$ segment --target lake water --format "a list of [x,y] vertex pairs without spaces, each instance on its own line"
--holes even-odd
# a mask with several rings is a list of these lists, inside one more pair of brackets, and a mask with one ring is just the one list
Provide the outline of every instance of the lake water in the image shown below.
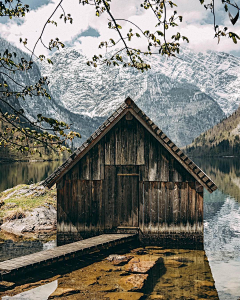
[[[211,194],[205,191],[204,200],[204,247],[205,253],[201,253],[201,257],[207,256],[217,291],[220,300],[236,300],[240,298],[240,164],[239,159],[227,158],[221,158],[217,159],[193,159],[213,180],[217,185],[219,189]],[[1,167],[0,178],[0,188],[3,190],[20,183],[32,183],[42,180],[54,170],[58,166],[59,162],[30,163],[9,164]],[[169,283],[163,283],[164,275],[155,288],[156,291],[166,288]],[[14,249],[13,243],[8,240],[9,246],[2,245],[1,252],[9,248]],[[42,245],[35,243],[32,247],[38,251],[44,248],[44,242]],[[56,280],[51,284],[45,286],[53,291],[56,287]],[[176,277],[174,280],[175,291],[178,282]],[[181,290],[182,284],[179,279],[179,284],[178,288]],[[74,275],[67,274],[65,278],[69,278]],[[54,243],[50,243],[48,247],[53,247]],[[195,276],[198,276],[196,267],[194,267],[196,273]],[[27,300],[32,298],[23,298]],[[10,299],[10,297],[3,299]],[[23,246],[19,248],[23,249]]]
[[57,167],[61,165],[62,161],[52,161],[36,162],[32,163],[28,162],[4,163],[0,163],[0,192],[15,186],[19,184],[30,184],[38,182],[43,180],[54,171]]

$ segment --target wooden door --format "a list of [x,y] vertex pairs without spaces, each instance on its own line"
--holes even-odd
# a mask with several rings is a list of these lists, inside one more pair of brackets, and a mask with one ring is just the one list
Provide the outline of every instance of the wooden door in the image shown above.
[[116,191],[117,193],[116,197],[117,201],[117,206],[118,226],[138,227],[139,222],[138,218],[139,214],[139,179],[138,166],[118,166],[117,169],[117,187]]
[[116,228],[120,226],[129,227],[138,227],[139,222],[138,218],[139,214],[139,181],[138,166],[105,166],[105,176],[103,188],[103,195],[105,206],[105,228],[107,231]]

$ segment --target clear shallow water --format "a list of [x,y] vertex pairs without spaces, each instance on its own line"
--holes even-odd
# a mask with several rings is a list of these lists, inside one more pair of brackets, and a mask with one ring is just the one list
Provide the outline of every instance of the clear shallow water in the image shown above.
[[[205,191],[204,204],[204,246],[216,287],[220,300],[236,300],[240,298],[240,164],[239,159],[231,159],[205,160],[194,160],[213,180],[220,189],[211,194]],[[177,288],[177,282],[180,284],[179,289],[181,289],[181,282],[174,278],[174,284]],[[65,285],[68,284],[62,279]],[[69,277],[70,273],[65,276]],[[34,299],[32,298],[24,298],[27,299]]]

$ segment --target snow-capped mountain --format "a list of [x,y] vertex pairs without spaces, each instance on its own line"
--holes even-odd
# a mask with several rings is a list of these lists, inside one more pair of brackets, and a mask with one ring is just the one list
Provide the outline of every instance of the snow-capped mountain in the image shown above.
[[[104,66],[96,68],[91,68],[86,65],[87,59],[81,52],[72,48],[68,48],[54,54],[52,58],[54,62],[54,66],[42,65],[41,69],[43,74],[48,76],[51,80],[50,89],[55,98],[60,99],[63,105],[70,110],[91,116],[106,116],[120,104],[123,98],[129,95],[137,102],[149,88],[152,85],[151,89],[153,93],[161,94],[168,91],[172,87],[190,85],[194,86],[202,92],[205,93],[218,103],[226,115],[231,114],[240,105],[240,59],[229,54],[210,51],[206,53],[196,53],[184,48],[179,58],[167,58],[159,56],[149,57],[145,59],[151,64],[151,70],[147,72],[143,73],[130,69],[108,67]],[[153,78],[156,74],[158,78]],[[162,74],[165,78],[160,78]],[[163,102],[161,98],[159,102]]]
[[[93,117],[108,117],[120,104],[129,95],[159,127],[175,142],[180,146],[188,144],[197,136],[217,123],[238,106],[238,100],[232,93],[230,102],[228,98],[229,87],[224,80],[228,75],[232,80],[231,84],[235,87],[235,95],[240,87],[234,85],[235,81],[240,80],[236,71],[236,61],[240,70],[240,60],[232,56],[212,52],[207,54],[196,54],[185,49],[180,58],[167,59],[159,56],[147,58],[151,65],[151,70],[143,73],[127,68],[120,68],[103,66],[95,68],[86,66],[87,59],[79,50],[69,48],[56,53],[52,56],[53,66],[41,65],[42,74],[47,76],[50,80],[50,91],[54,98],[60,100],[59,104],[69,111]],[[212,76],[218,65],[218,73],[214,84]],[[222,71],[225,62],[228,66],[225,76]],[[230,75],[234,70],[237,76]],[[219,92],[222,95],[220,99]]]
[[[29,98],[20,102],[28,116],[35,116],[39,113],[62,120],[72,125],[72,129],[82,134],[81,144],[123,101],[129,95],[149,117],[179,146],[187,145],[202,132],[210,128],[236,109],[239,103],[240,87],[240,59],[227,54],[211,52],[204,54],[197,54],[184,48],[180,58],[169,59],[158,56],[147,58],[152,66],[151,70],[142,73],[132,69],[102,66],[97,68],[87,67],[87,59],[80,51],[72,48],[67,48],[52,55],[53,65],[44,64],[38,65],[34,64],[34,68],[24,74],[20,72],[13,75],[16,81],[26,84],[33,84],[42,76],[48,76],[50,81],[49,90],[52,97],[50,100],[41,97]],[[0,50],[7,49],[17,52],[18,57],[27,55],[0,38]]]
[[[24,100],[11,97],[7,99],[8,103],[12,105],[16,109],[23,108],[26,115],[32,120],[36,120],[37,114],[41,114],[45,116],[55,118],[66,122],[71,125],[71,130],[80,132],[82,136],[82,140],[76,140],[78,144],[83,142],[104,120],[104,118],[93,118],[86,115],[80,115],[70,111],[66,109],[60,105],[60,101],[56,101],[56,98],[52,97],[49,99],[45,97],[35,96],[31,97],[27,96]],[[34,85],[43,76],[40,71],[38,65],[34,63],[32,69],[26,72],[18,71],[14,74],[4,69],[4,72],[12,78],[11,80],[7,75],[0,74],[0,83],[6,80],[8,84],[11,91],[21,91],[25,85]],[[2,55],[7,48],[10,53],[16,52],[16,56],[15,61],[21,61],[21,58],[30,59],[30,56],[0,37],[0,52]],[[9,111],[9,107],[0,100],[0,108],[4,111]],[[51,94],[47,86],[46,87],[47,91]],[[18,85],[22,85],[22,87]],[[14,83],[17,82],[18,84]]]

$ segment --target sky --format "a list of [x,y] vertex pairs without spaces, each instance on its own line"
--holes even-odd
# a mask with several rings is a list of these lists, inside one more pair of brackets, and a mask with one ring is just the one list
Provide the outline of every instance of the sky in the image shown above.
[[[109,29],[107,25],[109,16],[105,13],[99,17],[95,16],[94,6],[84,5],[80,5],[78,0],[64,0],[62,6],[66,13],[70,13],[73,19],[73,24],[66,24],[58,17],[63,13],[60,7],[52,19],[58,23],[58,25],[48,24],[43,35],[43,42],[47,44],[50,39],[58,37],[68,47],[74,47],[80,50],[90,58],[95,54],[103,53],[107,50],[99,50],[98,46],[100,42],[109,40],[110,37],[117,40],[118,37],[114,31]],[[216,38],[214,40],[213,21],[211,13],[204,8],[199,2],[199,0],[176,0],[178,14],[183,16],[183,21],[180,26],[166,33],[170,36],[178,31],[189,38],[190,44],[184,43],[182,44],[197,52],[203,52],[207,50],[221,51],[236,55],[240,57],[240,42],[236,45],[228,38],[223,38],[219,44]],[[31,9],[25,18],[11,20],[6,18],[0,19],[0,35],[4,38],[18,47],[22,47],[19,43],[19,38],[28,39],[28,47],[32,49],[38,38],[46,21],[57,5],[60,0],[24,0],[24,3],[28,3]],[[144,31],[148,29],[155,30],[156,20],[150,12],[140,8],[141,0],[112,0],[111,9],[115,18],[123,18],[136,24],[141,27]],[[230,28],[240,35],[240,19],[234,27],[232,27],[228,15],[224,11],[220,0],[215,0],[216,10],[216,16],[218,24],[226,26]],[[135,37],[131,45],[144,50],[146,45],[144,38],[140,38]],[[36,49],[36,54],[52,55],[45,47],[39,43]],[[136,31],[132,25],[127,22],[118,21],[122,28],[123,34],[126,34],[130,27]],[[240,5],[240,0],[235,2]],[[231,11],[234,16],[236,11]]]

